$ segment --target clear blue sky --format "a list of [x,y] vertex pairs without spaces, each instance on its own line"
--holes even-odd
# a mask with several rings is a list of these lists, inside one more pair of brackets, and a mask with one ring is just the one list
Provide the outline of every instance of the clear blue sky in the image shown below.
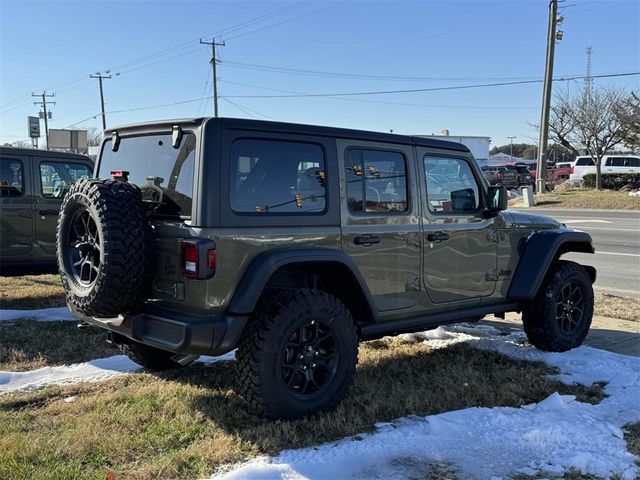
[[[90,73],[111,69],[121,75],[105,81],[106,112],[131,110],[107,114],[107,125],[212,114],[212,99],[200,99],[210,95],[210,48],[199,44],[197,39],[279,10],[274,16],[216,37],[227,42],[219,51],[219,94],[230,99],[220,99],[220,115],[263,118],[402,133],[429,134],[448,128],[452,135],[484,135],[492,137],[494,146],[508,143],[507,136],[516,135],[515,142],[530,142],[535,133],[529,124],[539,122],[542,84],[341,98],[242,98],[237,96],[282,94],[273,90],[314,93],[390,90],[488,83],[525,78],[543,78],[548,1],[451,1],[389,2],[367,1],[250,2],[146,1],[45,1],[0,1],[0,143],[26,139],[26,116],[38,114],[29,94],[46,89],[56,95],[50,128],[87,128],[100,126],[99,108],[98,81],[87,78]],[[593,46],[592,74],[640,71],[640,1],[563,1],[564,39],[556,47],[555,75],[583,75],[586,70],[586,46]],[[231,62],[266,66],[364,75],[358,78],[241,68]],[[595,85],[615,85],[638,90],[640,77],[597,80]],[[578,81],[555,83],[554,88],[582,88]],[[198,101],[155,108],[143,108],[194,99]],[[406,77],[380,80],[371,76]],[[144,62],[131,63],[155,54]]]

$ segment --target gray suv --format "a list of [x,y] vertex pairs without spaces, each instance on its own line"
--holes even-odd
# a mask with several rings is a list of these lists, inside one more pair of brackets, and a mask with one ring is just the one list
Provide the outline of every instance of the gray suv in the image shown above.
[[506,210],[507,196],[504,186],[488,186],[466,146],[433,139],[315,126],[238,119],[196,118],[107,129],[96,168],[96,178],[76,182],[65,198],[58,221],[58,260],[70,310],[81,320],[108,331],[110,340],[147,369],[179,368],[203,354],[220,355],[235,349],[238,387],[252,412],[272,418],[294,418],[334,407],[346,393],[355,376],[359,341],[477,319],[489,314],[522,311],[525,331],[533,345],[553,352],[578,347],[586,335],[592,318],[595,269],[562,259],[570,251],[594,253],[589,234],[571,230],[551,218]]
[[60,206],[65,195],[75,181],[92,176],[93,163],[87,156],[43,150],[7,147],[0,147],[0,274],[14,274],[36,272],[53,272],[57,271],[56,252],[56,225]]

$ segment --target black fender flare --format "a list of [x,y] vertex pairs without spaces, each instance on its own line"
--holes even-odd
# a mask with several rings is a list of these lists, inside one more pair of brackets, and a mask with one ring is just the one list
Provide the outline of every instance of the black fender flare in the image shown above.
[[234,314],[252,314],[265,287],[273,274],[281,267],[294,264],[308,264],[312,263],[339,264],[347,269],[352,276],[352,280],[359,286],[365,302],[369,308],[372,320],[377,322],[377,313],[371,293],[362,275],[354,261],[347,255],[341,251],[322,247],[308,247],[304,248],[284,248],[274,249],[260,253],[252,260],[237,286],[227,311]]
[[[517,267],[507,295],[508,300],[531,300],[535,298],[547,272],[555,260],[561,255],[567,252],[595,253],[591,237],[587,232],[565,229],[557,230],[544,230],[533,232],[524,242]],[[593,283],[596,277],[595,267],[585,266]]]

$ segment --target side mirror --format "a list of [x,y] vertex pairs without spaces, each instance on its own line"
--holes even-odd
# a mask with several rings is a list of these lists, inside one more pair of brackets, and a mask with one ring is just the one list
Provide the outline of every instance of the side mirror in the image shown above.
[[508,207],[508,196],[506,187],[499,185],[494,186],[489,186],[487,192],[487,201],[486,212],[490,216],[494,216],[500,211],[506,210]]

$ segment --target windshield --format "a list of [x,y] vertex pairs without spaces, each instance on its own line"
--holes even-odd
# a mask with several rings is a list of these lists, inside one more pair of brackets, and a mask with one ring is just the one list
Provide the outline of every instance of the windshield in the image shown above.
[[194,170],[196,137],[193,133],[185,133],[179,148],[173,149],[171,135],[150,135],[134,137],[122,137],[117,151],[113,153],[111,139],[105,142],[100,159],[98,178],[109,178],[113,170],[129,171],[129,181],[142,189],[143,198],[150,208],[151,213],[189,218],[191,214],[193,191],[193,174]]

